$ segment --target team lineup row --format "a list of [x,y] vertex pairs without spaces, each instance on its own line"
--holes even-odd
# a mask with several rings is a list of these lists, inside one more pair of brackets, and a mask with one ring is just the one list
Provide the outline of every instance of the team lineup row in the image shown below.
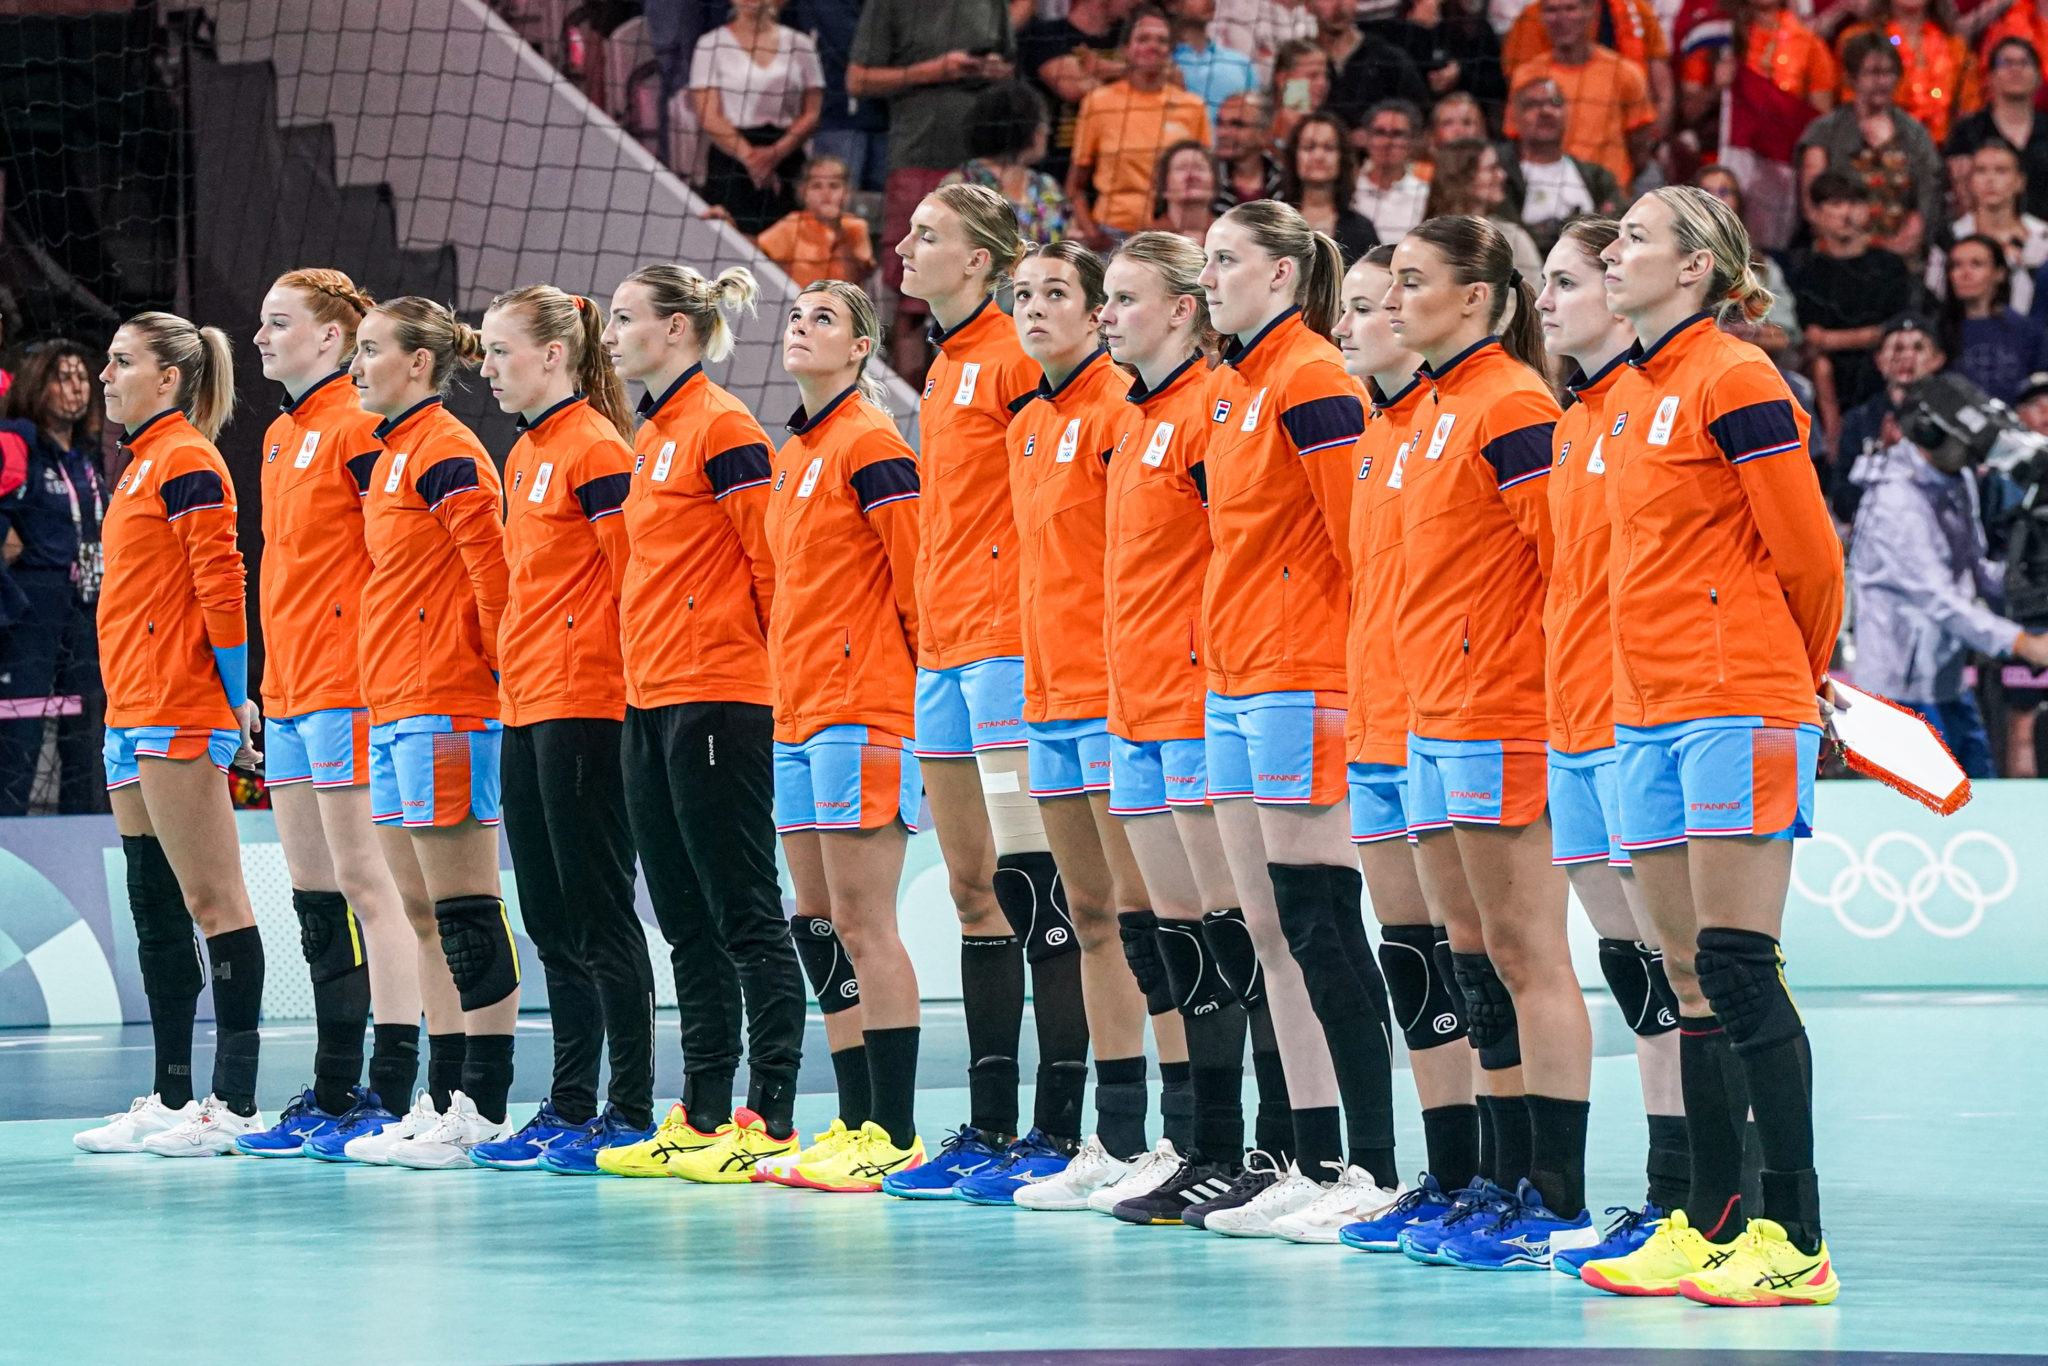
[[[1072,242],[1031,248],[999,194],[951,185],[925,199],[896,252],[938,329],[913,452],[865,371],[881,329],[857,286],[816,282],[783,319],[782,362],[803,400],[780,444],[702,369],[726,356],[753,278],[651,265],[600,304],[540,285],[497,298],[477,331],[417,297],[375,303],[336,271],[293,271],[266,296],[256,345],[287,403],[264,441],[261,708],[248,695],[234,489],[212,440],[231,398],[225,337],[158,313],[117,332],[102,380],[131,456],[106,521],[107,763],[157,1049],[154,1092],[76,1141],[86,1151],[299,1156],[436,1169],[477,1165],[954,1199],[1346,1245],[1472,1268],[1562,1270],[1604,1290],[1744,1306],[1830,1303],[1839,1289],[1820,1229],[1808,1047],[1778,946],[1793,838],[1809,833],[1826,664],[1842,611],[1841,554],[1805,449],[1808,421],[1765,356],[1715,325],[1768,308],[1739,219],[1698,190],[1657,190],[1617,221],[1577,220],[1532,282],[1487,219],[1439,217],[1344,272],[1335,246],[1277,201],[1232,209],[1197,246],[1141,232],[1105,261]],[[273,1126],[254,1107],[263,959],[216,770],[263,758],[319,1016],[314,1082]],[[917,1135],[918,986],[894,923],[906,831],[933,820],[961,922],[970,1115],[935,1153]],[[1600,932],[1600,964],[1636,1036],[1650,1135],[1646,1203],[1602,1232],[1585,1205],[1591,1029],[1565,941],[1568,886]],[[496,866],[501,810],[526,929],[546,975],[556,1049],[548,1101],[517,1133],[506,1118],[520,968]],[[682,1100],[654,1124],[651,969],[632,905],[636,856],[671,955],[686,1068]],[[806,1147],[792,1125],[808,978],[825,1017],[840,1116]],[[502,472],[438,397],[459,365],[476,365],[522,432]],[[1404,1185],[1394,1155],[1392,1031],[1408,1045],[1428,1146],[1426,1174]],[[192,1021],[210,964],[218,1038],[210,1096],[193,1096]],[[1020,1037],[1028,974],[1039,1054],[1031,1125],[1020,1124]],[[1148,1150],[1147,1022],[1160,1061],[1163,1140]],[[773,854],[779,833],[797,900],[785,918]],[[1258,1095],[1249,1152],[1242,1095],[1248,1042]],[[1095,1132],[1082,1118],[1092,1048]],[[636,429],[622,382],[645,385]],[[1763,1166],[1744,1169],[1751,1115]]]

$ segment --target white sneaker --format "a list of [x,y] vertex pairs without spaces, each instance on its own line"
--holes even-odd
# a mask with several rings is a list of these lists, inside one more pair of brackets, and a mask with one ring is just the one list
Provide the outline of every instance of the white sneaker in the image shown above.
[[1335,1244],[1339,1242],[1338,1230],[1350,1223],[1357,1222],[1385,1208],[1398,1199],[1402,1191],[1379,1188],[1369,1172],[1355,1165],[1344,1169],[1338,1180],[1313,1202],[1302,1209],[1273,1221],[1272,1233],[1281,1239],[1301,1243]]
[[1061,1172],[1019,1188],[1014,1195],[1014,1203],[1022,1208],[1046,1211],[1081,1211],[1089,1208],[1089,1195],[1124,1175],[1133,1164],[1109,1155],[1096,1135],[1090,1135],[1080,1149]]
[[394,1145],[389,1154],[389,1163],[414,1169],[433,1170],[472,1166],[469,1151],[480,1143],[495,1142],[511,1137],[512,1129],[508,1121],[492,1122],[481,1117],[472,1101],[460,1091],[453,1091],[449,1110],[441,1115],[437,1124],[423,1133]]
[[259,1111],[247,1117],[236,1115],[216,1097],[209,1095],[198,1107],[196,1112],[176,1125],[146,1138],[140,1150],[162,1157],[200,1157],[226,1155],[235,1151],[235,1140],[243,1135],[262,1132],[269,1127]]
[[107,1123],[74,1135],[74,1146],[88,1153],[138,1153],[144,1151],[143,1142],[153,1135],[169,1130],[197,1114],[199,1106],[196,1100],[187,1102],[181,1109],[173,1109],[163,1104],[158,1094],[136,1099],[125,1113],[107,1116]]
[[1284,1177],[1244,1205],[1207,1214],[1203,1226],[1207,1231],[1237,1237],[1275,1237],[1274,1221],[1302,1210],[1322,1197],[1329,1188],[1303,1174],[1290,1162]]
[[344,1145],[344,1155],[352,1161],[370,1165],[390,1165],[392,1149],[398,1144],[430,1131],[439,1123],[440,1115],[433,1105],[430,1092],[422,1089],[416,1097],[411,1109],[396,1122],[385,1126],[380,1131],[351,1139]]
[[1085,1205],[1091,1211],[1112,1216],[1116,1205],[1125,1200],[1148,1194],[1167,1180],[1180,1167],[1181,1159],[1169,1139],[1162,1138],[1154,1149],[1140,1156],[1119,1176],[1088,1194]]

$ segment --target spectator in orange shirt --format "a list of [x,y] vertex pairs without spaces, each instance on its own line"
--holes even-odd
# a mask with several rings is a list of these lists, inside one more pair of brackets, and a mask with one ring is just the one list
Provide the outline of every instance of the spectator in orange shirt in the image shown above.
[[[1643,66],[1591,40],[1586,14],[1595,0],[1539,0],[1542,16],[1552,40],[1552,50],[1514,68],[1510,92],[1542,79],[1554,81],[1566,100],[1568,114],[1567,153],[1606,167],[1624,187],[1630,184],[1650,160],[1657,143],[1659,121]],[[1512,99],[1504,130],[1511,140],[1519,135]]]
[[800,185],[802,209],[787,215],[761,233],[756,244],[801,288],[821,278],[865,279],[877,265],[866,222],[861,216],[845,213],[848,190],[848,167],[836,156],[816,156],[805,165]]
[[[1753,0],[1747,7],[1747,22],[1737,33],[1746,35],[1743,59],[1751,70],[1771,81],[1780,92],[1806,100],[1822,114],[1834,108],[1840,75],[1836,61],[1823,39],[1777,0]],[[1700,45],[1688,52],[1680,62],[1681,123],[1688,128],[1718,117],[1721,95],[1734,80],[1730,49]]]
[[[2033,53],[2038,54],[2048,50],[2048,0],[2015,0],[2010,6],[1986,31],[1978,43],[1983,71],[1988,75],[1996,66],[1999,47],[2008,40],[2021,40]],[[2048,88],[2037,88],[2034,97],[2034,108],[2048,110]]]
[[[1671,42],[1650,0],[1591,0],[1583,24],[1588,42],[1608,48],[1645,68],[1660,130],[1668,129],[1674,104],[1674,86]],[[1554,43],[1540,2],[1524,8],[1502,40],[1501,66],[1510,73],[1529,61],[1553,51]]]
[[[1965,39],[1955,31],[1954,11],[1946,0],[1875,0],[1871,21],[1846,26],[1836,38],[1837,55],[1846,57],[1848,46],[1860,34],[1873,33],[1883,36],[1903,63],[1904,73],[1896,97],[1899,107],[1925,126],[1938,145],[1946,140],[1953,118],[1975,112],[1983,103],[1979,66]],[[1850,98],[1849,73],[1844,69],[1841,97]]]
[[1207,144],[1212,136],[1204,100],[1169,82],[1173,53],[1170,24],[1162,13],[1148,6],[1134,17],[1125,45],[1126,78],[1089,93],[1082,102],[1066,189],[1073,206],[1075,235],[1101,247],[1143,228],[1150,221],[1152,173],[1161,150],[1176,142],[1191,139]]

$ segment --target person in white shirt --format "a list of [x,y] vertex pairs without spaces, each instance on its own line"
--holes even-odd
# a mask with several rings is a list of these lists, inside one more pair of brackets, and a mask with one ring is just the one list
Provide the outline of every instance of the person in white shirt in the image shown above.
[[700,38],[692,55],[688,93],[697,117],[712,143],[703,190],[708,201],[725,207],[740,230],[754,236],[797,207],[794,189],[801,172],[804,144],[818,125],[822,108],[824,80],[815,39],[777,22],[782,0],[736,0],[732,20]]
[[1252,58],[1261,87],[1271,80],[1274,55],[1283,44],[1293,39],[1313,39],[1318,31],[1317,21],[1303,0],[1216,0],[1215,14],[1209,25],[1210,38],[1216,43]]
[[1430,184],[1414,173],[1412,166],[1416,133],[1422,124],[1421,111],[1406,100],[1388,100],[1374,106],[1363,123],[1367,162],[1358,179],[1351,207],[1372,221],[1382,243],[1394,244],[1423,220]]
[[[2028,186],[2018,150],[2001,138],[1987,139],[1968,159],[1968,185],[1977,209],[1954,220],[1950,241],[1960,241],[1972,235],[1985,235],[2003,244],[2011,271],[2011,309],[2022,314],[2029,313],[2035,294],[2035,271],[2048,262],[2048,222],[2019,210]],[[1937,299],[1945,294],[1946,252],[1937,247],[1930,249],[1926,277],[1927,288]]]

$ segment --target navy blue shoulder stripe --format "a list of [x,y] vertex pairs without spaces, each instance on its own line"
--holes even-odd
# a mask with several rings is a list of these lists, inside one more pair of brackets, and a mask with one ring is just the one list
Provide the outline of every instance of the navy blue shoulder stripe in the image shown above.
[[166,480],[160,490],[168,520],[174,521],[191,512],[224,506],[225,494],[223,481],[218,473],[209,469],[200,469]]
[[771,475],[771,453],[769,447],[761,443],[751,443],[718,453],[706,461],[705,472],[712,488],[714,499],[721,499],[734,491],[767,483]]
[[1801,445],[1791,399],[1778,399],[1736,408],[1709,424],[1709,433],[1729,461],[1738,464],[1767,456],[1799,450]]
[[867,513],[887,504],[919,496],[921,486],[916,461],[910,457],[896,457],[871,463],[854,472],[849,481],[859,501],[862,512]]
[[443,459],[419,474],[416,480],[416,488],[430,510],[436,508],[449,497],[459,493],[478,490],[481,486],[473,457],[462,456]]
[[375,465],[381,452],[371,451],[345,460],[345,467],[352,478],[359,496],[366,495],[373,475]]
[[1554,422],[1545,422],[1524,427],[1495,438],[1484,446],[1481,454],[1495,470],[1499,487],[1503,489],[1547,473],[1551,465]]
[[1018,414],[1040,395],[1038,387],[1033,387],[1012,400],[1006,405],[1009,412],[1013,417]]
[[1365,430],[1365,407],[1359,396],[1346,394],[1325,396],[1299,404],[1282,413],[1280,419],[1300,455],[1307,456],[1321,451],[1345,446],[1355,441]]
[[618,472],[593,479],[576,488],[575,493],[587,520],[593,521],[620,512],[631,485],[631,475],[624,472]]
[[1208,507],[1209,501],[1205,461],[1196,461],[1189,468],[1189,474],[1196,486],[1204,507]]

